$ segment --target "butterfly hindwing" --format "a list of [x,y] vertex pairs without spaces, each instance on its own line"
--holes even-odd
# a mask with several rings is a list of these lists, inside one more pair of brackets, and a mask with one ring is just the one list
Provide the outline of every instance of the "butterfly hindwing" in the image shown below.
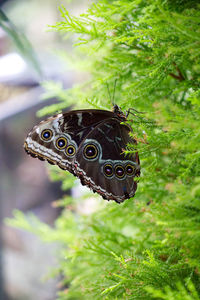
[[124,151],[128,143],[134,143],[135,141],[130,138],[129,134],[130,130],[128,126],[120,124],[119,119],[111,118],[96,126],[95,129],[88,134],[79,147],[74,164],[76,173],[83,183],[89,186],[95,191],[102,195],[102,197],[108,200],[114,199],[117,202],[121,202],[128,198],[134,196],[138,184],[132,179],[136,176],[139,176],[139,159],[137,153],[130,156],[125,156]]

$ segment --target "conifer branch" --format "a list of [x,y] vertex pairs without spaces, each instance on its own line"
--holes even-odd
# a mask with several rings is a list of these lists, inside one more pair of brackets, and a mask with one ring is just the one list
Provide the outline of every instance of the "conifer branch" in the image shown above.
[[177,65],[175,64],[177,63],[173,63],[175,66],[178,73],[178,75],[177,75],[173,73],[169,73],[170,76],[174,78],[179,80],[180,81],[184,81],[185,79],[181,71]]

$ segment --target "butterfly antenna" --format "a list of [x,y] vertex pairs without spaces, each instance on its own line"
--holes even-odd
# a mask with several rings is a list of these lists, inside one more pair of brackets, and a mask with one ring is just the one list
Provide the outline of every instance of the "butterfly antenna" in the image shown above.
[[113,94],[112,101],[113,107],[115,103],[115,101],[114,103],[115,97],[115,93],[116,87],[117,79],[115,79],[114,86]]

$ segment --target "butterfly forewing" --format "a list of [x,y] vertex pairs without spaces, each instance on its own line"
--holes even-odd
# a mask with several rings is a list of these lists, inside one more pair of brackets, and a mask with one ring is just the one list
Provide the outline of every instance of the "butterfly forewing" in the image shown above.
[[[78,147],[82,140],[98,123],[112,116],[113,113],[109,111],[93,110],[78,110],[67,113],[61,114],[49,118],[33,128],[26,138],[24,146],[27,153],[31,155],[40,159],[45,160],[52,164],[56,164],[63,169],[66,169],[74,174],[73,169],[73,165],[74,157],[77,151]],[[57,143],[58,139],[64,138],[67,143],[67,147],[58,147]],[[48,139],[48,131],[50,135]],[[47,134],[47,138],[45,138],[45,134]]]
[[111,111],[97,110],[77,110],[67,113],[63,114],[63,117],[59,119],[59,124],[60,130],[61,132],[70,134],[71,138],[77,143],[77,147],[82,142],[86,135],[90,132],[100,123],[113,116],[113,114]]

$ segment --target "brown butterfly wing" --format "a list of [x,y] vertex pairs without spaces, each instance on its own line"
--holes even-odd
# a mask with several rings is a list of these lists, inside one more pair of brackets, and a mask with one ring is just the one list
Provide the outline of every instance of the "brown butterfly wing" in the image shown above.
[[[105,119],[109,118],[114,115],[113,112],[101,110],[92,110],[77,110],[54,116],[47,119],[41,122],[31,130],[26,139],[24,145],[26,152],[32,156],[38,158],[42,160],[47,160],[51,164],[57,164],[61,168],[69,171],[74,174],[73,167],[74,158],[81,142],[88,133],[96,126]],[[63,146],[59,147],[57,140],[60,144],[63,140]],[[64,140],[67,143],[64,146]]]
[[125,156],[124,151],[128,143],[135,143],[135,141],[129,137],[130,129],[128,126],[120,124],[120,121],[114,118],[110,118],[102,122],[93,129],[85,138],[80,145],[74,161],[74,171],[81,180],[82,184],[89,186],[93,191],[98,193],[105,199],[110,200],[114,200],[119,203],[131,197],[133,197],[137,188],[137,183],[133,178],[140,175],[140,171],[139,158],[137,153],[135,153],[130,156]]
[[25,140],[24,147],[27,153],[42,160],[46,160],[52,164],[56,164],[61,168],[69,171],[80,178],[82,184],[89,186],[93,191],[97,192],[104,198],[108,200],[114,200],[117,202],[122,202],[126,199],[134,196],[138,184],[134,181],[134,177],[140,174],[139,158],[137,153],[126,158],[123,152],[126,147],[127,143],[136,143],[129,135],[130,129],[128,126],[119,123],[126,118],[122,115],[115,112],[100,110],[76,110],[54,116],[43,121],[33,128]]

